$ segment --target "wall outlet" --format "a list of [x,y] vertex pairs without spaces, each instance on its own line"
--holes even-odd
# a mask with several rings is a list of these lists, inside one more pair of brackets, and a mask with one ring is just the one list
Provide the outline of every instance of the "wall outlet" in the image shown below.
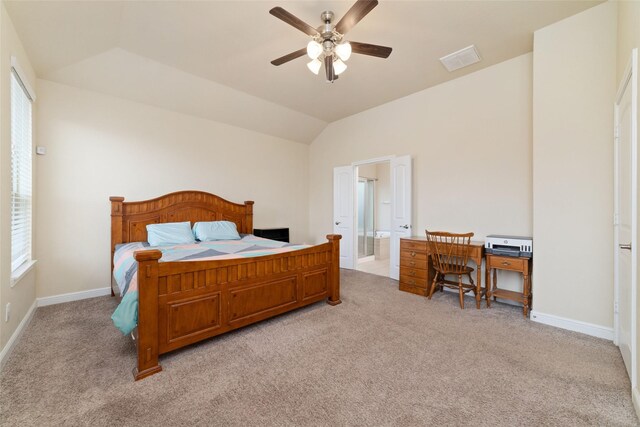
[[5,322],[7,322],[10,320],[11,312],[11,303],[7,303],[6,305],[5,312]]

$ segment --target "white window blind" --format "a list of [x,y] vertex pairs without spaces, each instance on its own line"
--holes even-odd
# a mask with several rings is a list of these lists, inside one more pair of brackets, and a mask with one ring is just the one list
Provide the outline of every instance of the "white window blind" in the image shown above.
[[11,76],[11,184],[12,188],[11,197],[11,267],[13,272],[26,262],[31,260],[32,214],[32,101],[19,76],[14,69]]

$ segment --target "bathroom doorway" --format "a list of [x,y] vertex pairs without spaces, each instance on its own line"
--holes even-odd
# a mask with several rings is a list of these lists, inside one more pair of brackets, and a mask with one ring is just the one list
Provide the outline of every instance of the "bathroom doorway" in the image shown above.
[[356,199],[357,241],[357,270],[388,277],[390,277],[390,250],[391,206],[390,161],[381,161],[357,166],[357,195]]
[[357,193],[358,219],[358,261],[368,261],[373,260],[374,256],[375,206],[375,183],[377,179],[372,178],[358,177]]

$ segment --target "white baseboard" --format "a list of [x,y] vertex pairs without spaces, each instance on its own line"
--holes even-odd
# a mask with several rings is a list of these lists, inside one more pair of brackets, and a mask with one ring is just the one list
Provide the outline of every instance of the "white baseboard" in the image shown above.
[[614,332],[613,328],[575,320],[538,312],[532,309],[530,317],[532,321],[560,328],[582,333],[588,335],[613,341],[614,337]]
[[37,301],[34,301],[26,314],[4,347],[0,352],[0,368],[1,370],[8,358],[17,342],[28,325],[32,319],[34,314],[37,307]]
[[102,296],[111,295],[111,288],[107,287],[103,288],[99,288],[83,291],[63,294],[46,297],[38,298],[37,301],[37,306],[40,307],[63,303],[81,300],[91,298]]

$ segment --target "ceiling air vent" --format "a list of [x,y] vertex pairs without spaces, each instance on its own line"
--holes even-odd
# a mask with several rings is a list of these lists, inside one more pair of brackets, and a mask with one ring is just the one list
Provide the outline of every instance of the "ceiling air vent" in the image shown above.
[[474,45],[471,45],[467,47],[445,56],[439,59],[442,63],[449,72],[453,71],[478,62],[480,61],[479,55]]

